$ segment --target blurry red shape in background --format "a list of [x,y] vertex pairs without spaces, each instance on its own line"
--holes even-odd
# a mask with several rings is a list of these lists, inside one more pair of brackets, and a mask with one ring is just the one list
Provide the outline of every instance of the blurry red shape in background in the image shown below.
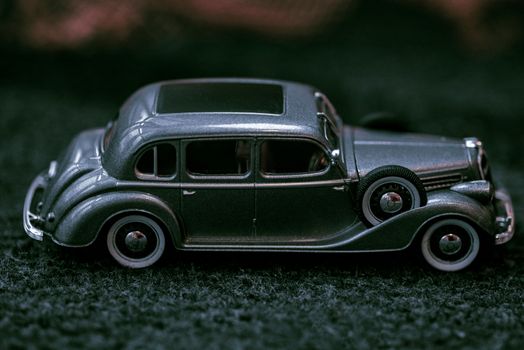
[[[205,30],[212,30],[219,28],[250,31],[269,36],[290,38],[310,35],[326,27],[343,17],[357,0],[167,0],[20,0],[14,0],[15,6],[5,33],[26,45],[38,48],[77,48],[86,45],[112,45],[132,42],[137,34],[156,40],[172,33],[183,32],[185,26]],[[447,18],[455,25],[460,36],[469,47],[475,49],[494,50],[510,45],[521,34],[522,24],[509,15],[486,26],[485,18],[492,6],[504,4],[514,4],[521,0],[398,0],[392,3],[406,3],[412,6],[424,7]]]

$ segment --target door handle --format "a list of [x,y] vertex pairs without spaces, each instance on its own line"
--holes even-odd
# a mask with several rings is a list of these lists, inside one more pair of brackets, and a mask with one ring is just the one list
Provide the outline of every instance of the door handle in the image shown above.
[[195,194],[196,192],[197,191],[187,190],[183,190],[182,192],[184,196],[190,196]]
[[333,187],[333,190],[338,191],[345,191],[346,187],[345,189],[345,186],[337,186]]

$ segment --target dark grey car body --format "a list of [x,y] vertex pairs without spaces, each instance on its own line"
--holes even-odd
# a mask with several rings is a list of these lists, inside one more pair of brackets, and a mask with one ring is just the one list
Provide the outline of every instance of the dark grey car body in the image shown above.
[[[496,193],[488,171],[481,143],[475,139],[458,140],[441,137],[368,130],[344,125],[326,98],[314,87],[290,82],[249,79],[206,79],[165,82],[148,85],[131,96],[121,108],[118,119],[110,128],[85,131],[76,137],[61,158],[35,180],[26,199],[24,221],[26,230],[32,238],[41,239],[45,234],[58,244],[71,247],[88,246],[107,230],[114,217],[130,212],[147,214],[161,225],[177,249],[188,250],[324,251],[349,252],[401,250],[407,248],[427,224],[440,217],[459,217],[473,223],[492,242],[505,243],[514,233],[514,220],[509,196],[499,189]],[[282,113],[222,111],[159,113],[158,100],[161,86],[189,84],[195,86],[209,84],[273,85],[282,88]],[[401,213],[372,227],[361,220],[357,195],[359,182],[375,169],[393,165],[408,169],[419,178],[427,195],[427,204]],[[187,146],[196,140],[228,140],[244,140],[249,146],[247,174],[224,176],[194,176],[187,171]],[[329,162],[321,171],[301,174],[271,175],[260,173],[260,151],[265,140],[299,140],[310,142],[323,151]],[[137,163],[147,148],[167,142],[176,150],[176,169],[168,178],[138,176]],[[336,135],[336,144],[325,135],[327,118]],[[329,119],[323,109],[329,109]]]

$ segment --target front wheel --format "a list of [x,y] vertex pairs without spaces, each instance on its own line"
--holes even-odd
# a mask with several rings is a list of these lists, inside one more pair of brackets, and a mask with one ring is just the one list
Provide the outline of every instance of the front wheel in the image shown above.
[[478,255],[480,248],[480,239],[476,229],[471,225],[465,221],[458,219],[443,219],[434,223],[427,229],[422,238],[421,245],[421,251],[424,258],[429,265],[439,270],[448,272],[461,270],[471,265],[475,260]]
[[110,228],[107,235],[107,245],[110,255],[120,264],[126,267],[133,268],[144,268],[152,265],[160,259],[165,249],[165,235],[160,225],[152,219],[146,216],[140,215],[128,215],[117,220]]

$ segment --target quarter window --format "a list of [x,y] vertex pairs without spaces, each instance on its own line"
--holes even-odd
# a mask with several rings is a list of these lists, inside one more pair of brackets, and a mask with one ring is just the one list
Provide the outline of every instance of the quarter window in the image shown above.
[[164,143],[153,146],[145,151],[140,157],[136,165],[136,172],[138,177],[144,179],[165,179],[174,177],[176,172],[176,149],[172,144]]
[[250,170],[251,148],[251,142],[247,140],[202,140],[192,142],[186,146],[186,167],[189,174],[200,176],[212,175],[225,176],[239,176],[247,174]]
[[297,140],[266,140],[261,145],[261,162],[260,167],[263,174],[271,175],[286,174],[304,174],[320,172],[328,167],[329,161],[324,151],[319,146],[312,142]]

